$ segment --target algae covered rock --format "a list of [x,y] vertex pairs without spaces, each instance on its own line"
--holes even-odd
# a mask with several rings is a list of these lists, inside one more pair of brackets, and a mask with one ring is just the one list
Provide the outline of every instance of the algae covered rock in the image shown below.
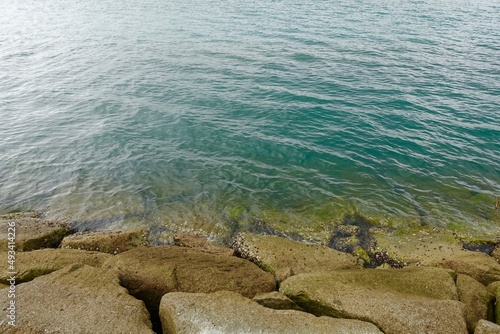
[[489,291],[495,296],[496,300],[494,307],[494,317],[496,320],[497,324],[500,324],[500,302],[499,304],[500,298],[500,281],[497,281],[492,283],[487,286],[488,291]]
[[[7,334],[72,333],[90,334],[99,333],[107,333],[126,334],[130,333],[145,334],[153,334],[148,313],[143,303],[129,295],[126,289],[120,286],[118,278],[115,274],[108,270],[78,264],[72,265],[27,283],[19,284],[16,288],[16,296],[15,300],[16,314],[15,327],[10,325],[8,316],[0,318],[0,332]],[[7,294],[0,294],[0,303],[6,312],[9,302]]]
[[479,320],[475,329],[474,334],[500,334],[500,326],[492,322],[485,320]]
[[44,220],[40,214],[12,214],[8,215],[0,216],[0,251],[4,251],[8,250],[9,239],[15,241],[17,251],[29,251],[44,248],[57,248],[64,237],[73,231],[66,222]]
[[277,310],[266,308],[238,294],[231,292],[222,291],[210,294],[169,293],[162,298],[160,308],[160,316],[164,333],[250,333],[287,334],[291,333],[304,334],[324,333],[333,334],[383,334],[374,324],[362,321],[343,319],[336,319],[328,317],[318,317],[302,312],[290,310]]
[[65,237],[62,241],[60,247],[65,248],[105,252],[105,253],[116,254],[136,247],[142,245],[147,245],[147,236],[145,231],[141,229],[132,229],[134,230],[116,231],[107,231],[85,232],[76,233]]
[[464,304],[458,301],[458,297],[452,276],[445,270],[440,273],[429,268],[411,268],[411,271],[390,269],[351,271],[347,271],[342,274],[333,273],[301,274],[291,277],[281,284],[280,290],[305,310],[318,316],[325,315],[340,318],[358,319],[372,322],[386,334],[457,333],[467,333],[467,328],[464,316]]
[[[100,267],[104,262],[113,256],[105,253],[68,249],[42,249],[28,252],[20,252],[16,254],[16,258],[15,267],[17,274],[16,282],[19,283],[29,281],[37,277],[53,272],[71,264],[78,263],[96,267]],[[0,261],[0,282],[6,283],[9,277],[8,272],[8,265],[7,261]],[[4,252],[4,258],[7,259],[7,252]]]
[[319,272],[343,269],[359,269],[363,266],[358,262],[358,258],[352,255],[334,250],[325,246],[311,245],[298,242],[281,237],[276,236],[260,235],[248,233],[242,233],[237,235],[233,242],[233,247],[236,253],[242,257],[255,263],[267,271],[273,273],[280,282],[293,275],[301,273]]
[[467,275],[475,279],[484,285],[487,285],[496,281],[500,281],[500,265],[494,258],[483,253],[470,251],[462,251],[462,252],[435,262],[429,264],[432,265],[450,269],[455,271],[455,272]]
[[190,292],[212,292],[222,290],[234,291],[251,298],[258,293],[274,291],[276,286],[274,277],[259,268],[254,264],[236,257],[222,256],[206,253],[192,249],[172,246],[146,247],[142,246],[111,257],[103,266],[112,269],[118,273],[122,283],[130,292],[134,296],[144,301],[152,314],[157,313],[161,297],[166,293],[175,291]]
[[469,331],[473,332],[478,321],[482,319],[490,320],[494,320],[493,309],[493,304],[495,300],[495,296],[485,288],[486,287],[474,279],[466,275],[458,274],[457,277],[456,283],[460,301],[466,305],[465,313],[465,317]]

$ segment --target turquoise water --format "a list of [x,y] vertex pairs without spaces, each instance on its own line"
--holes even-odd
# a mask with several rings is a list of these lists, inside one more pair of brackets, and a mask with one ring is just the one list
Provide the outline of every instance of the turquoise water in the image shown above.
[[76,2],[0,0],[0,211],[37,210],[56,218],[67,217],[78,228],[114,228],[137,224],[183,229],[202,228],[218,231],[242,228],[254,218],[275,219],[282,226],[307,226],[331,221],[352,208],[379,220],[383,224],[429,224],[438,226],[458,224],[482,228],[499,225],[493,205],[500,192],[500,5],[499,1],[385,1],[218,1],[160,0],[130,1],[89,0]]

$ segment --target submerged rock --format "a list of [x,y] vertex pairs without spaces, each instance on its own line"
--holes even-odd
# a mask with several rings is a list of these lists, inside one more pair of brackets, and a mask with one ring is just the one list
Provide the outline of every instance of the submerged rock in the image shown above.
[[258,293],[274,291],[276,287],[275,280],[272,275],[260,269],[254,264],[236,257],[214,255],[192,249],[172,246],[146,247],[142,246],[113,256],[103,265],[117,272],[123,285],[129,290],[132,295],[144,301],[152,314],[157,314],[161,297],[166,293],[175,291],[190,292],[212,292],[222,290],[234,291],[251,298]]
[[176,334],[181,333],[258,333],[279,334],[298,333],[310,334],[314,333],[343,334],[383,334],[374,324],[362,321],[343,319],[336,319],[328,317],[318,317],[302,312],[290,310],[275,310],[264,307],[236,293],[222,291],[210,294],[169,293],[162,298],[160,308],[160,316],[164,333]]
[[[78,264],[69,266],[45,276],[16,286],[16,318],[15,327],[10,325],[8,317],[0,318],[0,332],[7,334],[71,333],[92,334],[97,333],[136,334],[153,334],[148,313],[143,303],[129,295],[126,289],[120,286],[118,278],[115,274],[108,270]],[[9,302],[7,294],[0,294],[0,304],[5,306],[2,311],[6,313]]]
[[219,255],[234,256],[234,250],[230,248],[222,247],[218,247],[210,244],[206,237],[193,233],[179,233],[174,235],[174,243],[178,246],[183,247],[187,247],[202,251],[208,253]]
[[467,333],[467,328],[464,316],[464,304],[458,301],[458,296],[454,283],[453,278],[447,270],[429,268],[411,268],[399,270],[389,269],[352,271],[312,274],[302,274],[291,277],[281,284],[280,290],[305,310],[318,316],[325,315],[341,318],[359,319],[372,322],[387,334],[456,333]]
[[242,233],[237,235],[233,242],[233,248],[238,255],[255,263],[265,270],[275,275],[278,281],[280,282],[293,275],[301,273],[319,272],[336,270],[341,269],[358,269],[362,268],[357,257],[324,246],[310,245],[290,240],[282,237],[274,236],[259,235],[247,233]]
[[[99,267],[108,259],[113,256],[103,253],[69,249],[44,249],[27,252],[20,252],[16,254],[15,268],[17,273],[16,278],[17,283],[29,281],[39,276],[45,275],[69,265],[79,263],[95,267]],[[0,282],[6,283],[9,277],[8,272],[8,265],[7,261],[0,261]],[[4,252],[2,256],[7,260],[7,252]]]
[[[14,214],[9,215],[0,216],[0,251],[7,251],[10,238],[15,241],[17,251],[30,251],[45,248],[57,248],[64,237],[73,231],[66,222],[44,220],[40,214]],[[14,232],[13,235],[8,233]]]
[[106,231],[86,232],[76,233],[65,237],[62,241],[60,247],[65,248],[105,252],[106,253],[115,254],[126,251],[141,245],[147,245],[147,235],[145,231],[141,229],[132,229],[134,230],[116,231]]
[[495,300],[495,296],[485,288],[486,287],[474,279],[466,275],[458,274],[457,277],[456,283],[460,301],[465,304],[465,317],[469,331],[473,332],[479,320],[483,319],[490,320],[494,320],[493,308],[493,304]]

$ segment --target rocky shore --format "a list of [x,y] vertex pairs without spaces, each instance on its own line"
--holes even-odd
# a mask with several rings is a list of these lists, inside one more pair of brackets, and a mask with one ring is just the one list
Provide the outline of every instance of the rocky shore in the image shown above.
[[[340,225],[333,228],[328,243],[316,244],[294,241],[284,236],[243,233],[236,234],[228,247],[211,243],[203,236],[192,233],[179,233],[173,236],[173,244],[151,246],[145,229],[76,233],[64,222],[46,221],[42,215],[15,214],[0,216],[0,304],[2,311],[0,319],[0,333],[44,333],[278,333],[375,333],[396,334],[449,333],[500,334],[500,305],[496,302],[500,295],[500,241],[494,238],[464,237],[452,231],[427,227],[415,227],[404,229],[362,225]],[[15,226],[15,262],[9,262],[8,230],[8,226]]]

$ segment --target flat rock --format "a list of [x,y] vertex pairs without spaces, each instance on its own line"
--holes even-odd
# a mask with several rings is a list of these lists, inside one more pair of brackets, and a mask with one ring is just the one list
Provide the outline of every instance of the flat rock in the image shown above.
[[493,320],[494,316],[493,311],[493,304],[495,300],[495,296],[487,290],[485,286],[469,276],[458,273],[456,283],[460,301],[465,304],[465,318],[469,332],[473,332],[479,320],[484,319]]
[[474,334],[500,334],[500,326],[492,322],[482,319],[484,320],[479,320],[475,329]]
[[132,229],[134,230],[116,231],[79,232],[65,237],[62,241],[60,247],[66,249],[77,249],[103,252],[112,254],[116,254],[121,252],[126,251],[141,245],[147,245],[147,233],[142,229]]
[[285,295],[277,291],[266,293],[261,293],[254,296],[253,300],[263,306],[268,308],[282,310],[294,310],[303,311],[303,309]]
[[275,279],[272,275],[262,270],[252,263],[236,257],[214,255],[188,248],[172,246],[144,247],[142,246],[119,254],[112,257],[105,263],[103,267],[111,268],[118,273],[122,283],[134,296],[144,301],[152,314],[157,314],[158,309],[161,298],[166,293],[175,291],[188,292],[213,292],[221,290],[234,291],[251,298],[258,293],[274,291],[276,287]]
[[9,238],[14,236],[8,233],[15,231],[15,237],[16,249],[18,252],[25,251],[29,251],[44,248],[57,248],[64,237],[73,231],[66,222],[52,221],[44,220],[41,215],[35,214],[12,214],[8,215],[0,216],[0,251],[7,251]]
[[220,247],[210,244],[206,237],[199,235],[195,233],[179,233],[174,235],[174,241],[175,245],[182,247],[187,247],[199,250],[204,252],[218,255],[233,256],[234,254],[234,250],[230,248],[224,247]]
[[324,246],[310,245],[298,242],[281,237],[276,236],[260,235],[248,233],[241,233],[236,236],[233,242],[233,248],[238,255],[255,263],[265,270],[270,272],[275,275],[278,281],[280,282],[293,275],[301,273],[321,272],[342,269],[359,269],[363,267],[359,262],[357,257],[350,254],[341,252]]
[[234,292],[223,291],[210,294],[169,293],[162,298],[160,308],[160,316],[164,333],[176,334],[181,333],[260,333],[277,334],[300,333],[309,334],[316,333],[343,334],[347,333],[358,334],[382,333],[375,325],[363,321],[343,319],[336,319],[328,317],[318,317],[302,312],[290,310],[275,310],[267,308]]
[[[148,313],[143,303],[129,295],[126,289],[120,286],[118,278],[115,274],[108,270],[78,264],[66,267],[60,270],[26,283],[16,285],[16,320],[15,327],[8,325],[9,317],[1,317],[0,322],[0,332],[7,334],[74,333],[86,334],[103,333],[130,334],[128,333],[153,334]],[[0,294],[0,305],[3,305],[3,312],[7,313],[7,306],[9,302],[7,294]]]
[[[356,271],[347,271],[342,275],[334,273],[302,274],[291,277],[281,284],[280,290],[305,310],[318,316],[326,315],[338,318],[358,319],[375,323],[385,334],[460,333],[467,334],[467,328],[464,316],[464,304],[456,300],[458,294],[452,289],[453,279],[449,274],[438,274],[433,278],[430,271],[419,271],[412,267],[413,271],[388,269],[357,271],[363,274],[356,274]],[[444,292],[437,290],[442,283]],[[425,290],[426,283],[429,287],[429,292]],[[358,277],[348,278],[354,275]]]
[[[97,267],[101,266],[111,255],[103,253],[69,249],[43,249],[27,252],[20,252],[16,254],[15,271],[18,271],[16,282],[19,283],[29,281],[39,276],[45,275],[71,264],[79,263]],[[0,282],[5,283],[10,276],[7,261],[0,261]],[[7,252],[0,252],[0,257],[7,259]]]

